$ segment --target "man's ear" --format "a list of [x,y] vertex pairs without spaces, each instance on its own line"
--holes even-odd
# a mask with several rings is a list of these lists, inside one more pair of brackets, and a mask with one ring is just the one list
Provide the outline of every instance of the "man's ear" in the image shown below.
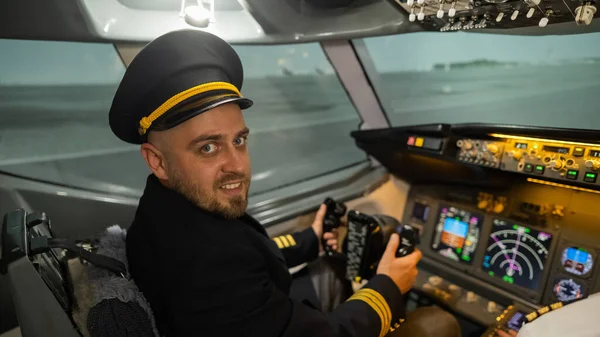
[[161,180],[168,180],[168,178],[165,167],[165,158],[163,154],[153,145],[147,142],[141,145],[141,153],[145,160],[149,168],[156,177]]

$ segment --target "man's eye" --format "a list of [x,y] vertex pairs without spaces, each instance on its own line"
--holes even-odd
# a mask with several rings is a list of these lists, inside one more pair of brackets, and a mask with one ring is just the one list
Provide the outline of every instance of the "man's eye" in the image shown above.
[[245,137],[239,137],[234,140],[234,144],[238,146],[245,145],[247,141],[247,138]]
[[216,145],[211,143],[212,144],[207,144],[202,147],[201,150],[204,153],[211,153],[215,151],[216,149]]

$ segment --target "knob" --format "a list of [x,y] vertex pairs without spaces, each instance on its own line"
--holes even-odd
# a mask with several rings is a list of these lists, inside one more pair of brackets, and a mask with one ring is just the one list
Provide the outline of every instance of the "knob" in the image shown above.
[[410,8],[411,7],[414,5],[414,0],[407,0],[407,4]]
[[432,276],[428,278],[429,283],[433,286],[436,287],[440,285],[442,283],[443,279],[441,277],[437,276]]
[[519,161],[522,157],[522,152],[517,150],[512,150],[514,151],[509,152],[509,156],[513,158],[514,160]]
[[416,20],[416,16],[414,12],[414,8],[411,8],[411,13],[409,15],[409,20],[410,22],[414,22]]
[[514,20],[512,21],[516,20],[518,15],[519,15],[519,11],[517,10],[515,10],[512,15],[511,18],[511,20]]
[[421,5],[425,3],[425,0],[417,0],[417,3]]
[[530,18],[534,15],[535,11],[535,8],[530,8],[529,11],[528,11],[526,16],[528,17],[526,18]]
[[489,203],[489,201],[484,199],[485,200],[480,200],[478,203],[478,208],[481,209],[486,209],[488,207]]
[[477,301],[477,295],[474,293],[470,291],[466,293],[466,301],[470,303]]
[[564,163],[560,160],[552,160],[549,165],[551,166],[549,167],[555,170],[560,170],[563,166],[564,168]]
[[464,141],[463,148],[463,149],[468,150],[472,149],[473,147],[473,145],[471,141]]
[[485,149],[487,151],[494,154],[498,152],[498,146],[495,144],[488,144]]
[[495,302],[491,301],[489,301],[487,305],[487,311],[490,313],[495,313],[498,309],[497,304]]
[[594,160],[588,160],[585,162],[585,166],[590,169],[595,170],[597,170],[600,165],[600,163],[598,161]]
[[501,11],[496,18],[496,22],[501,22],[502,18],[503,20],[504,15],[503,11],[502,13]]
[[505,207],[503,203],[499,202],[496,202],[494,206],[494,212],[498,214],[502,213],[503,212]]
[[576,18],[575,18],[577,25],[587,25],[591,24],[593,18],[597,10],[597,8],[591,4],[587,4],[587,5],[580,6],[576,8],[575,12],[576,14]]
[[546,17],[543,17],[539,22],[539,27],[546,27],[549,21],[550,20]]
[[448,288],[451,292],[455,292],[461,290],[459,289],[461,288],[456,285],[452,284],[448,286]]

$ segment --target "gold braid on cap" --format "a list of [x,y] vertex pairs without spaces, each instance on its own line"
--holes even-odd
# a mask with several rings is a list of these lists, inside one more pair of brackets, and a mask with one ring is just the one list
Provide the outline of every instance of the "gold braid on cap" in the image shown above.
[[144,135],[150,127],[154,121],[160,117],[165,113],[178,104],[191,97],[211,91],[218,90],[229,90],[235,92],[239,97],[243,97],[237,88],[233,84],[225,82],[210,82],[190,88],[175,95],[170,98],[156,109],[147,117],[143,117],[139,122],[139,127],[138,131],[140,135]]

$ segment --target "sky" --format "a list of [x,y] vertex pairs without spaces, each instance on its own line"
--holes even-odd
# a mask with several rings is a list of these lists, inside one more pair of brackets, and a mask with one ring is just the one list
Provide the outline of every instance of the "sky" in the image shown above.
[[[377,70],[386,72],[393,71],[424,70],[431,69],[434,64],[439,63],[487,59],[501,61],[523,61],[532,63],[566,59],[576,59],[590,57],[600,57],[600,33],[554,36],[511,36],[465,33],[415,33],[366,39],[366,44]],[[125,70],[113,46],[109,44],[99,44],[64,42],[0,40],[0,84],[20,84],[24,85],[39,84],[117,84]],[[303,44],[274,46],[234,46],[244,65],[246,78],[282,75],[282,66],[296,73],[314,73],[318,70],[331,74],[333,71],[318,43]]]

